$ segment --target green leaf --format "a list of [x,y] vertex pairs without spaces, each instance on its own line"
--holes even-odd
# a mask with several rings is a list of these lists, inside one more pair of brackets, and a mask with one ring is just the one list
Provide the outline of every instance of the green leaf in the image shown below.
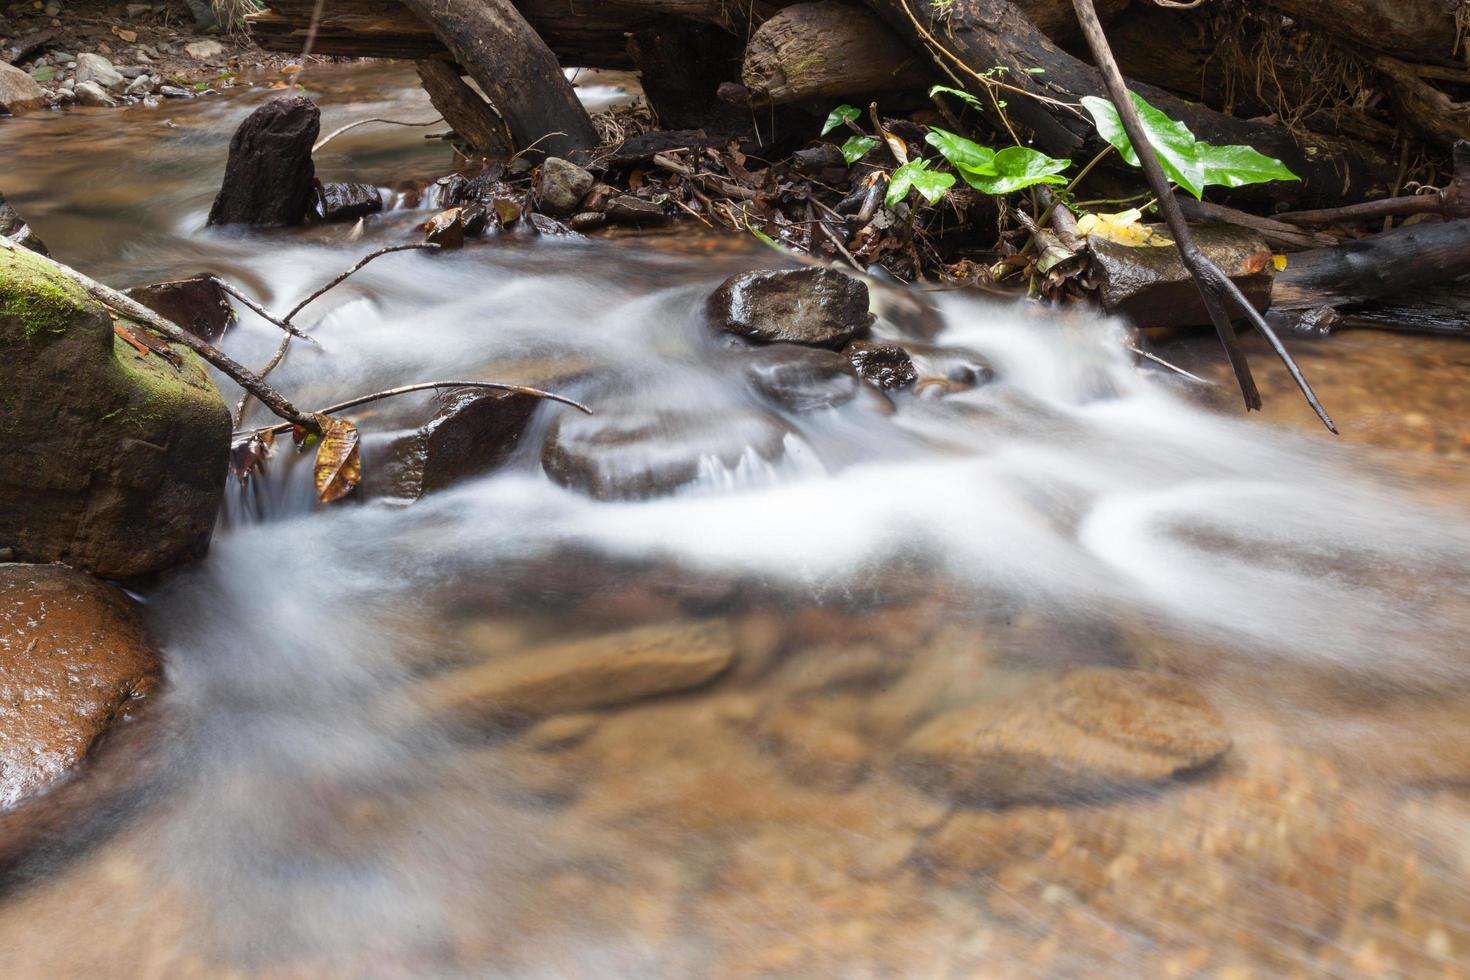
[[859,161],[878,145],[878,141],[870,137],[859,135],[853,135],[841,146],[841,151],[846,163],[850,166]]
[[[1184,124],[1171,118],[1135,93],[1129,92],[1150,143],[1154,148],[1166,175],[1198,199],[1207,185],[1234,187],[1277,180],[1299,180],[1281,161],[1266,156],[1247,146],[1239,145],[1217,146],[1197,140]],[[1080,100],[1092,116],[1099,133],[1133,166],[1139,166],[1139,160],[1127,136],[1116,108],[1108,100],[1090,96]]]
[[940,93],[951,95],[961,100],[976,110],[983,110],[983,106],[977,97],[961,89],[940,85],[934,85],[928,93],[931,98]]
[[926,136],[926,142],[935,149],[956,168],[962,171],[985,174],[996,173],[990,168],[995,155],[995,151],[979,145],[968,139],[945,130],[931,127],[930,131]]
[[860,117],[861,113],[859,109],[851,105],[843,104],[833,109],[826,119],[821,135],[825,135],[837,128],[855,120]]
[[52,66],[48,65],[43,67],[34,69],[31,73],[34,80],[38,82],[48,82],[53,80],[56,75],[56,69]]
[[898,168],[892,175],[884,204],[891,209],[908,197],[911,190],[917,190],[924,199],[932,205],[938,202],[955,182],[955,176],[950,173],[930,170],[927,159],[917,158]]
[[988,174],[961,169],[960,176],[972,187],[984,193],[994,195],[1005,194],[1039,184],[1065,184],[1067,179],[1058,175],[1072,165],[1070,159],[1055,159],[1027,147],[1012,146],[995,153]]

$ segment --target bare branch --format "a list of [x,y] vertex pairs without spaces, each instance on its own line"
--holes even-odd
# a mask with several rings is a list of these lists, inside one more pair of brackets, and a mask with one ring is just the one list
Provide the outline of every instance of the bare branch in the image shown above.
[[[454,380],[411,384],[365,395],[323,408],[316,414],[327,415],[349,410],[371,402],[414,392],[446,388],[474,388],[500,390],[561,403],[577,409],[589,415],[595,414],[586,405],[564,396],[531,387],[490,382]],[[292,424],[288,422],[259,429],[234,433],[237,435],[270,433],[279,434],[291,429]]]
[[311,149],[313,153],[319,151],[331,141],[341,135],[355,128],[374,123],[407,127],[428,127],[444,122],[444,118],[440,116],[426,122],[409,122],[377,117],[355,121],[338,128],[316,142]]

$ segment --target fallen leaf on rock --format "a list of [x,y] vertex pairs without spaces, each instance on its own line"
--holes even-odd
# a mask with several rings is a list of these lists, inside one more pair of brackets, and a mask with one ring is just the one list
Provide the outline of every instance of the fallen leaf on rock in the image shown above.
[[165,342],[144,331],[137,330],[125,323],[115,322],[114,333],[145,356],[151,352],[163,358],[177,369],[182,368],[182,357]]
[[358,427],[344,419],[321,416],[322,440],[316,456],[314,472],[317,494],[321,503],[330,503],[340,499],[352,491],[361,480],[360,439]]
[[1174,245],[1173,241],[1159,234],[1152,228],[1141,221],[1142,215],[1140,209],[1130,209],[1123,212],[1113,214],[1093,213],[1085,214],[1079,218],[1077,224],[1078,232],[1085,237],[1095,236],[1127,246],[1154,246],[1158,247]]
[[425,233],[425,242],[432,244],[436,244],[445,249],[456,249],[464,245],[464,233],[461,208],[455,207],[441,212],[432,217],[422,226]]
[[126,43],[136,43],[138,36],[135,31],[127,30],[113,25],[111,29],[111,33]]
[[299,73],[303,70],[303,66],[299,64],[289,64],[281,67],[281,74],[294,74]]

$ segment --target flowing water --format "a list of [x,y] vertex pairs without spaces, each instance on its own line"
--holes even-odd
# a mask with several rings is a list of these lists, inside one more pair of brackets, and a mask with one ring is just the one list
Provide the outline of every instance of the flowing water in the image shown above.
[[[1470,470],[1470,352],[1452,341],[1351,333],[1303,351],[1347,438],[1316,431],[1262,357],[1273,417],[1244,420],[1176,377],[1134,365],[1108,322],[941,293],[921,374],[983,359],[995,377],[793,415],[764,402],[702,318],[703,297],[732,271],[781,263],[774,253],[696,237],[587,243],[505,236],[454,254],[383,257],[302,316],[321,348],[296,345],[272,381],[311,407],[396,385],[454,377],[540,384],[612,413],[634,400],[730,432],[752,417],[779,434],[779,449],[703,458],[695,481],[657,499],[601,502],[555,484],[542,470],[540,445],[568,408],[544,403],[506,466],[408,505],[383,499],[318,508],[289,446],[232,499],[207,560],[139,591],[166,653],[167,682],[132,738],[98,760],[98,773],[125,786],[100,812],[68,817],[69,834],[0,905],[0,957],[8,977],[947,976],[1470,976]],[[453,167],[447,148],[414,130],[356,129],[320,156],[323,177],[367,179],[402,191],[356,242],[345,228],[226,235],[202,230],[230,131],[268,92],[145,109],[47,114],[0,122],[3,191],[63,259],[119,285],[211,270],[281,311],[375,246],[407,240],[429,211],[416,187]],[[1032,695],[1079,666],[1180,677],[1216,707],[1234,744],[1216,764],[1128,792],[955,802],[907,768],[904,741],[935,716]],[[376,67],[312,70],[326,130],[359,116],[432,117],[408,75]],[[575,708],[535,723],[496,715],[495,684],[530,662],[553,674],[548,700]],[[435,406],[428,397],[379,403],[358,412],[369,474],[393,433],[423,423]],[[248,314],[223,345],[243,363],[264,362],[279,336]],[[885,288],[876,332],[897,337],[913,319]],[[641,701],[622,696],[618,663],[648,655]],[[1181,342],[1169,354],[1206,370],[1210,345]],[[1118,718],[1100,742],[1126,754],[1132,718]]]

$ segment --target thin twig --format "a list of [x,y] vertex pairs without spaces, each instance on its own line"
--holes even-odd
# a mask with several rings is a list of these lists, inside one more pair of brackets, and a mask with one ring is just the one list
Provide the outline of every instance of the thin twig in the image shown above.
[[[315,291],[300,302],[281,320],[285,324],[289,324],[301,310],[377,258],[391,253],[412,250],[438,250],[441,246],[430,243],[409,243],[382,248],[364,257],[349,269]],[[258,375],[263,379],[271,373],[283,359],[289,347],[291,339],[289,335],[282,339],[271,359]],[[234,421],[235,426],[240,425],[248,405],[251,393],[248,389],[237,403]]]
[[318,344],[312,337],[289,323],[274,316],[256,301],[237,287],[216,275],[210,274],[207,277],[225,292],[236,299],[267,321],[293,336],[313,344]]
[[[478,381],[460,381],[456,380],[420,383],[397,387],[355,398],[323,408],[316,414],[329,415],[349,410],[371,402],[414,392],[446,388],[475,388],[500,390],[553,401],[575,408],[589,415],[595,414],[589,407],[572,399],[533,387]],[[234,436],[268,433],[277,434],[285,432],[292,427],[292,423],[288,422],[258,429],[234,432]]]
[[[261,401],[275,414],[293,424],[299,424],[314,432],[319,428],[314,418],[302,412],[261,378],[208,343],[128,296],[96,281],[52,258],[27,251],[38,259],[76,282],[91,296],[126,317],[138,321],[171,341],[192,350]],[[19,247],[0,237],[0,248],[18,252]]]
[[433,120],[425,122],[411,122],[401,121],[384,118],[372,118],[360,120],[347,124],[335,130],[315,143],[312,148],[313,153],[318,152],[331,141],[341,135],[357,127],[374,123],[379,123],[404,127],[426,127],[435,125],[444,121],[443,117],[439,116]]
[[1161,366],[1190,380],[1206,386],[1219,387],[1216,383],[1192,373],[1174,364],[1133,344],[1125,344],[1126,349],[1135,354]]
[[1330,432],[1338,431],[1293,359],[1269,325],[1228,276],[1197,248],[1177,201],[1169,191],[1168,181],[1145,131],[1120,70],[1110,48],[1092,0],[1072,0],[1075,11],[1106,86],[1176,244],[1183,264],[1194,280],[1232,366],[1247,409],[1260,409],[1262,400],[1226,309],[1226,300],[1236,304],[1282,360],[1308,402]]

